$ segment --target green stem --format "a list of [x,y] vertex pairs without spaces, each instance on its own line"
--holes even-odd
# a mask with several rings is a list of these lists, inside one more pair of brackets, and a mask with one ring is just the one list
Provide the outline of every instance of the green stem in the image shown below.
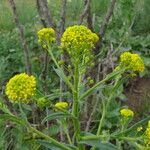
[[97,135],[99,136],[95,135],[90,135],[92,136],[85,136],[81,137],[81,140],[84,140],[82,141],[87,140],[91,140],[102,139],[108,137],[108,135]]
[[[74,129],[75,133],[74,134],[76,138],[76,140],[77,144],[80,140],[80,130],[79,115],[79,89],[80,77],[79,68],[79,64],[75,64],[75,68],[74,79],[74,84],[73,99],[73,105],[72,114],[78,119],[74,120],[73,119]],[[78,146],[79,150],[85,149],[83,147],[83,145],[79,144],[78,144]]]
[[73,92],[73,86],[72,85],[65,74],[64,73],[62,69],[57,62],[57,61],[54,56],[52,52],[52,48],[49,47],[47,50],[52,59],[56,66],[59,70],[60,71],[62,76],[63,76],[64,79],[65,77],[65,81],[66,83],[71,89]]
[[103,109],[102,107],[103,110],[101,119],[99,125],[97,132],[97,135],[100,135],[102,126],[105,118],[106,112],[106,108],[104,99],[102,99],[102,105]]
[[[96,136],[97,135],[98,137],[101,133],[101,131],[105,118],[107,113],[107,109],[109,105],[112,98],[112,97],[111,95],[107,102],[105,106],[105,104],[104,100],[102,100],[103,108],[102,116],[100,120],[97,132]],[[92,150],[96,150],[96,147],[93,147]]]
[[66,134],[69,144],[72,144],[72,142],[69,134],[67,130],[67,133]]
[[118,76],[115,80],[115,82],[112,90],[108,99],[106,103],[106,104],[105,106],[105,102],[106,101],[102,100],[103,110],[101,119],[99,125],[97,132],[97,135],[100,135],[101,133],[101,129],[103,125],[104,120],[107,113],[108,108],[112,99],[113,98],[118,86],[118,84],[120,80],[121,77],[118,73]]
[[97,83],[92,87],[86,91],[83,95],[81,95],[79,99],[82,100],[86,97],[90,95],[90,93],[91,95],[94,90],[95,92],[95,89],[99,87],[101,85],[105,83],[105,82],[110,80],[114,78],[118,75],[124,72],[125,69],[124,68],[121,70],[115,71],[107,75],[105,79],[102,80]]
[[99,126],[97,131],[97,135],[100,135],[101,134],[101,130],[104,122],[104,120],[106,116],[108,107],[110,103],[113,96],[113,93],[109,98],[106,103],[106,106],[104,100],[102,100],[103,108],[102,116],[100,121]]
[[28,125],[28,127],[31,131],[35,133],[41,137],[42,137],[47,140],[48,140],[53,143],[53,144],[57,146],[63,150],[70,150],[72,149],[65,146],[65,145],[48,136],[46,135],[34,128],[30,125]]
[[37,130],[36,128],[32,127],[30,123],[26,121],[25,121],[22,119],[18,117],[13,115],[14,114],[10,115],[9,113],[9,117],[11,121],[15,121],[14,122],[23,126],[30,130],[31,132],[36,133],[39,137],[44,138],[44,139],[49,141],[55,145],[56,146],[62,149],[63,150],[72,150],[72,149],[66,146],[62,143],[59,142],[53,138],[52,138],[45,134]]
[[68,130],[68,125],[66,119],[62,119],[59,121],[57,121],[61,123],[60,124],[63,129],[62,131],[64,131],[67,137],[69,144],[73,145],[72,144],[72,143]]
[[116,139],[116,146],[117,146],[119,150],[122,150],[121,146],[122,142],[120,140]]
[[[64,150],[71,150],[71,149],[65,146],[59,142],[52,138],[46,135],[34,128],[27,122],[26,122],[27,126],[29,129],[38,135],[48,140],[49,140],[55,145],[63,149]],[[26,115],[25,114],[22,108],[21,103],[19,103],[19,106],[21,113],[22,114],[24,119],[26,119],[26,121],[27,121]]]
[[[22,120],[23,118],[26,122],[27,120],[27,118],[25,113],[22,108],[22,105],[19,101],[19,107],[21,114]],[[34,116],[33,115],[33,117],[34,117]]]
[[78,94],[79,90],[78,92],[79,80],[79,72],[78,63],[75,67],[74,83],[74,87],[73,98],[74,102],[73,103],[73,115],[78,118],[78,109],[79,107],[78,104],[79,106],[78,97],[79,92]]
[[[102,116],[100,120],[98,128],[97,133],[96,135],[100,135],[101,134],[101,130],[106,116],[107,115],[107,111],[111,101],[114,95],[115,89],[116,91],[117,83],[119,82],[120,76],[117,77],[119,78],[116,78],[113,88],[112,92],[109,97],[106,103],[106,104],[105,106],[105,102],[106,101],[102,100],[103,109]],[[97,148],[93,147],[92,150],[95,150]]]
[[89,136],[85,136],[81,137],[81,140],[85,141],[88,140],[86,141],[91,140],[97,140],[107,138],[108,136],[112,139],[116,139],[130,141],[134,141],[141,140],[144,138],[142,137],[128,137],[113,135],[93,135]]

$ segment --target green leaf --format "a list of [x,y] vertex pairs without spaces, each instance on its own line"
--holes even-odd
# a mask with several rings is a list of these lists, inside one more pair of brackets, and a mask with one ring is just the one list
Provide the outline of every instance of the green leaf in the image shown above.
[[67,97],[71,96],[70,95],[70,93],[68,92],[61,92],[60,90],[58,91],[53,91],[55,92],[49,95],[44,96],[50,100],[55,100],[57,98],[66,96]]
[[0,99],[0,109],[5,113],[11,115],[13,115],[9,110],[7,106],[3,103],[2,99]]
[[[49,150],[62,150],[62,148],[60,148],[50,142],[43,140],[38,140],[38,143],[45,147]],[[67,144],[63,144],[65,145],[70,148],[72,149],[70,150],[77,150],[77,148],[75,146]]]
[[150,65],[150,61],[149,57],[143,57],[145,66],[149,67]]
[[55,71],[60,78],[73,90],[73,86],[68,79],[67,76],[66,76],[61,68],[56,69],[54,68]]
[[117,136],[122,135],[126,135],[126,136],[131,134],[133,132],[137,130],[137,128],[143,125],[148,122],[149,119],[150,121],[150,116],[148,116],[148,117],[138,122],[126,130],[120,133],[116,134]]
[[63,150],[50,142],[43,140],[38,140],[38,143],[45,147],[49,150]]
[[116,70],[106,76],[106,78],[102,80],[97,83],[92,87],[86,91],[82,96],[81,94],[80,100],[82,100],[93,93],[96,89],[105,83],[107,82],[105,81],[108,81],[116,78],[116,77],[124,72],[124,68],[119,70],[116,71]]
[[45,117],[42,121],[43,124],[44,122],[56,119],[67,118],[68,117],[72,117],[71,114],[67,114],[62,112],[55,112],[57,113],[53,113]]
[[9,120],[16,123],[21,125],[25,125],[25,122],[19,118],[18,117],[7,114],[1,114],[0,116],[0,120],[7,121],[5,120]]
[[57,124],[51,124],[50,128],[45,128],[43,131],[44,134],[52,136],[56,136],[59,132],[59,125]]
[[90,146],[98,148],[100,150],[118,150],[118,148],[112,144],[107,142],[103,142],[105,143],[101,142],[99,139],[96,139],[92,140],[88,140],[79,142],[82,144],[90,145]]

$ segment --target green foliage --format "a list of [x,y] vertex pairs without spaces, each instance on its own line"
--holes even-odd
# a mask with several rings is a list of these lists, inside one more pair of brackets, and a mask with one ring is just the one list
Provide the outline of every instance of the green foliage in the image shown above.
[[22,49],[20,43],[20,41],[18,35],[18,31],[16,29],[11,32],[1,32],[0,37],[0,42],[1,40],[0,47],[0,61],[1,59],[0,68],[1,72],[0,73],[0,83],[5,82],[11,76],[16,72],[22,72],[23,70],[23,56]]

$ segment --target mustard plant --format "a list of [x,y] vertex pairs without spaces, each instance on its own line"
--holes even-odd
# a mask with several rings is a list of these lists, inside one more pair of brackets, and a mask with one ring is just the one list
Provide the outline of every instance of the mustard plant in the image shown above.
[[[20,74],[15,76],[7,83],[6,90],[6,94],[11,101],[18,103],[31,102],[33,98],[42,109],[45,105],[50,109],[48,110],[53,110],[52,113],[45,117],[42,122],[43,123],[50,120],[56,120],[63,127],[63,131],[66,136],[68,140],[64,142],[65,141],[61,141],[56,137],[52,137],[39,130],[31,124],[28,120],[15,115],[8,110],[8,109],[3,102],[0,107],[4,114],[0,116],[3,118],[8,119],[27,128],[27,131],[37,136],[42,140],[38,142],[43,145],[47,145],[51,146],[53,150],[57,149],[62,150],[85,150],[87,145],[90,145],[91,150],[102,149],[108,149],[119,150],[123,149],[123,144],[127,141],[133,146],[137,148],[142,150],[142,148],[149,149],[149,128],[150,130],[149,123],[145,131],[141,132],[142,130],[137,129],[146,124],[150,120],[150,116],[149,116],[133,125],[130,124],[136,113],[128,108],[123,108],[118,110],[120,122],[118,122],[118,127],[115,131],[111,132],[104,132],[104,124],[106,120],[108,113],[108,109],[115,96],[119,86],[123,84],[130,76],[125,72],[129,72],[130,74],[142,72],[144,71],[144,64],[141,58],[138,54],[134,54],[130,52],[125,52],[121,54],[118,66],[102,80],[94,84],[92,81],[92,87],[87,87],[84,79],[88,68],[91,67],[91,64],[94,60],[94,55],[92,52],[93,47],[99,39],[99,37],[89,29],[85,26],[75,25],[66,29],[62,36],[61,40],[61,44],[57,49],[65,53],[69,56],[69,64],[67,64],[68,73],[72,74],[66,74],[61,66],[59,62],[60,61],[54,54],[54,50],[56,50],[56,37],[55,31],[51,28],[47,28],[41,29],[38,33],[39,42],[44,49],[48,51],[49,54],[55,65],[54,69],[58,75],[64,82],[68,88],[66,89],[69,91],[71,100],[66,100],[62,102],[57,102],[53,103],[47,100],[45,95],[43,94],[40,99],[36,99],[36,95],[34,95],[36,84],[35,78],[33,76],[29,76],[25,74]],[[98,122],[98,125],[96,133],[82,131],[80,119],[80,112],[82,112],[82,108],[87,98],[91,95],[95,93],[99,90],[103,91],[104,87],[108,85],[110,86],[108,97],[99,102],[102,106],[102,112]],[[20,106],[20,111],[23,115],[24,112]],[[110,143],[113,140],[115,140],[115,144]],[[86,79],[91,81],[91,76]],[[69,124],[71,124],[72,129],[70,130]]]

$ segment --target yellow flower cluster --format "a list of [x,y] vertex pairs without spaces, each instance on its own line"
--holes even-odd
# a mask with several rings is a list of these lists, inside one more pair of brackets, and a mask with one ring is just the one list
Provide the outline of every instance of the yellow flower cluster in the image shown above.
[[145,133],[147,139],[145,140],[145,144],[150,145],[150,121],[148,121],[148,125],[146,130]]
[[[67,51],[71,57],[72,58],[83,62],[84,61],[87,62],[89,61],[92,55],[91,50],[94,46],[94,45],[99,39],[99,37],[89,29],[85,26],[81,25],[75,25],[71,27],[68,27],[64,33],[63,34],[61,40],[61,48],[67,50]],[[84,54],[84,59],[83,61],[82,60]]]
[[40,109],[41,108],[47,107],[47,99],[43,98],[39,98],[37,101],[37,105]]
[[123,52],[125,53],[121,54],[120,59],[121,63],[126,66],[128,70],[135,72],[143,72],[144,70],[144,64],[141,58],[138,54],[133,54],[129,52]]
[[76,26],[68,27],[62,36],[61,41],[61,46],[62,48],[78,50],[82,51],[87,50],[88,50],[94,47],[94,45],[98,40],[99,39],[97,35],[94,33],[92,33],[92,31],[86,27],[82,25],[74,25]]
[[54,41],[55,43],[56,37],[55,31],[51,28],[44,28],[40,30],[39,30],[37,34],[38,36],[38,40],[39,38],[38,42],[42,44],[41,45],[44,47],[42,48],[48,48],[46,47],[50,46]]
[[62,109],[66,109],[68,107],[68,103],[66,102],[59,102],[54,105],[56,107],[54,108]]
[[138,133],[139,132],[142,131],[143,127],[141,126],[137,128]]
[[133,117],[134,116],[134,112],[132,110],[128,109],[121,109],[120,112],[122,116],[127,118],[128,117]]
[[34,76],[30,76],[25,73],[21,73],[16,75],[10,79],[6,86],[6,94],[10,100],[10,101],[14,102],[18,102],[27,103],[29,102],[29,98],[33,96],[35,94],[36,86],[36,81]]

